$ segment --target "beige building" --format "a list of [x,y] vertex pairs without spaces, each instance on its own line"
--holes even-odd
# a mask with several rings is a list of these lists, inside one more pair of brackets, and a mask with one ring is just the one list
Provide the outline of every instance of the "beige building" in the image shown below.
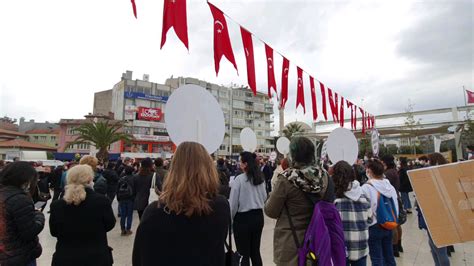
[[[270,134],[273,130],[273,105],[268,99],[266,94],[259,93],[255,97],[249,89],[242,87],[229,87],[217,85],[193,78],[171,78],[166,80],[164,84],[149,82],[149,75],[144,75],[142,79],[132,79],[132,71],[126,71],[119,82],[110,90],[94,93],[94,114],[105,114],[112,111],[115,119],[129,121],[128,126],[125,130],[135,136],[135,141],[130,144],[122,145],[121,151],[124,156],[135,157],[157,157],[170,156],[175,148],[168,135],[164,121],[164,112],[166,103],[173,90],[185,84],[196,84],[208,90],[217,100],[221,106],[225,118],[226,134],[222,144],[216,153],[220,156],[238,155],[241,150],[240,143],[240,132],[245,126],[253,129],[257,136],[258,152],[268,153],[274,149],[273,138]],[[156,117],[141,117],[142,110],[152,110]]]
[[58,142],[59,128],[54,128],[56,129],[35,129],[25,132],[28,136],[28,141],[32,143],[44,145],[49,147],[56,148],[58,147]]

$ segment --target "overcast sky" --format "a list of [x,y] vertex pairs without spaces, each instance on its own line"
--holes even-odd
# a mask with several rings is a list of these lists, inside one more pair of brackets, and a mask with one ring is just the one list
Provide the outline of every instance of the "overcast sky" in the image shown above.
[[[462,86],[472,90],[474,86],[473,62],[474,58],[474,9],[472,0],[420,1],[333,1],[230,1],[216,0],[210,1],[290,60],[290,84],[285,120],[311,121],[311,107],[308,76],[304,77],[307,112],[305,116],[300,108],[295,111],[296,91],[296,64],[311,74],[317,79],[375,115],[404,111],[410,98],[417,110],[464,105]],[[246,84],[246,67],[238,25],[227,19],[231,40],[239,70],[239,75],[223,57],[219,77],[215,75],[213,57],[213,19],[205,0],[188,1],[188,14],[189,53],[170,29],[165,47],[160,51],[163,1],[153,0],[137,0],[138,20],[133,17],[130,0],[89,0],[75,1],[53,0],[0,1],[0,116],[23,117],[40,121],[57,121],[61,118],[81,118],[92,110],[94,92],[109,89],[120,80],[122,73],[127,70],[134,70],[134,78],[142,78],[143,73],[150,74],[150,81],[163,83],[170,75],[192,77],[219,84]],[[267,92],[266,60],[262,43],[254,38],[258,91]],[[281,57],[275,55],[276,79],[279,91],[281,83]]]

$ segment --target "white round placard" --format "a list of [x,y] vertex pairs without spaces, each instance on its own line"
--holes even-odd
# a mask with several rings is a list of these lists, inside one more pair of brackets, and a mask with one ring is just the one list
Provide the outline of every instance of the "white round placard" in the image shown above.
[[165,121],[167,131],[171,139],[177,146],[181,143],[187,141],[197,142],[203,145],[210,154],[216,151],[222,144],[225,132],[225,122],[222,110],[216,99],[207,91],[202,87],[197,85],[189,84],[180,87],[173,92],[166,103],[165,110]]
[[289,152],[290,140],[288,138],[284,137],[280,137],[277,141],[276,146],[278,151],[282,154],[287,155]]
[[247,127],[241,131],[240,136],[241,145],[244,150],[244,151],[253,152],[256,150],[257,146],[257,138],[255,132],[251,129]]
[[329,158],[333,164],[343,160],[347,162],[352,165],[356,162],[358,155],[358,143],[356,138],[353,133],[349,130],[344,128],[338,128],[331,132],[327,140],[327,151]]
[[372,147],[373,156],[378,157],[379,149],[379,134],[378,130],[374,128],[375,129],[372,129],[371,139]]

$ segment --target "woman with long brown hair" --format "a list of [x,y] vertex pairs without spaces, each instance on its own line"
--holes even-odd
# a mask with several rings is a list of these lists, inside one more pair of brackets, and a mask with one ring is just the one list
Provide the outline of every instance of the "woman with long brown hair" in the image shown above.
[[174,155],[170,170],[163,184],[163,190],[158,201],[151,203],[145,210],[136,233],[133,252],[133,265],[139,266],[154,265],[199,265],[220,266],[225,264],[224,244],[229,223],[230,211],[227,200],[222,196],[218,196],[219,180],[216,168],[210,156],[202,145],[194,142],[183,142],[178,147]]

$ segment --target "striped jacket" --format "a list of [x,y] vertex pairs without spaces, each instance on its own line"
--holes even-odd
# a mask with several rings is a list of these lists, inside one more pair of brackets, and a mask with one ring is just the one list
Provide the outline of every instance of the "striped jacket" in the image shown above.
[[347,197],[335,199],[335,204],[341,216],[344,232],[345,243],[347,250],[349,260],[354,261],[358,260],[363,257],[367,256],[369,252],[368,245],[368,238],[369,236],[368,229],[372,219],[372,213],[369,199],[362,193],[357,201],[356,201]]

